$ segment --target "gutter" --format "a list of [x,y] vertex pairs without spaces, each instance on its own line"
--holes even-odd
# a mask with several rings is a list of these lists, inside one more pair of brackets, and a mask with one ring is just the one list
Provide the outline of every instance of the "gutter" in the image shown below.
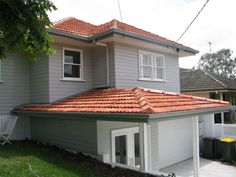
[[195,116],[207,114],[211,114],[224,112],[234,110],[236,110],[236,106],[225,106],[227,107],[222,107],[210,108],[194,110],[187,111],[173,112],[165,113],[151,114],[149,117],[149,121],[165,120],[170,119],[174,117],[184,118],[182,117],[185,116]]
[[140,122],[145,123],[155,121],[160,121],[167,120],[175,118],[181,118],[191,116],[191,117],[200,115],[217,113],[229,111],[234,111],[236,110],[236,106],[228,106],[224,107],[220,107],[203,109],[186,111],[175,112],[163,113],[150,114],[134,113],[91,113],[83,112],[85,113],[77,112],[59,112],[37,111],[31,111],[13,110],[11,113],[15,115],[19,115],[38,116],[48,118],[48,117],[52,117],[60,119],[77,119],[81,118],[99,120],[119,121],[128,122]]
[[177,52],[181,52],[182,51],[194,54],[198,53],[200,52],[196,50],[188,47],[183,47],[168,43],[169,42],[164,42],[160,40],[154,39],[147,37],[142,36],[134,33],[129,32],[115,28],[113,28],[111,29],[106,31],[98,34],[94,36],[90,37],[85,37],[74,34],[71,34],[71,33],[58,30],[54,29],[47,29],[50,34],[66,37],[78,40],[82,40],[82,41],[90,43],[94,41],[94,40],[97,41],[113,35],[113,34],[117,34],[126,36],[131,38],[140,40],[152,43],[163,46],[169,48],[175,49]]
[[91,38],[91,39],[95,39],[99,40],[104,38],[112,34],[118,34],[122,35],[136,39],[142,40],[148,42],[149,42],[170,48],[176,49],[178,51],[182,51],[180,50],[194,54],[199,53],[199,51],[193,49],[188,47],[184,47],[178,46],[165,42],[159,40],[146,37],[133,33],[118,29],[114,28],[112,29],[111,29],[102,33],[100,33],[92,37]]
[[148,114],[132,113],[97,113],[83,112],[85,113],[79,112],[59,112],[39,111],[26,111],[18,110],[14,110],[10,112],[14,115],[20,115],[44,117],[45,118],[51,117],[61,119],[84,119],[82,118],[89,120],[87,119],[101,120],[114,121],[133,122],[140,122],[147,123],[148,121],[149,116]]
[[69,39],[79,40],[90,43],[92,41],[87,37],[85,37],[74,34],[67,32],[66,32],[59,30],[48,28],[47,31],[48,33],[52,35],[56,35],[62,37],[71,38]]

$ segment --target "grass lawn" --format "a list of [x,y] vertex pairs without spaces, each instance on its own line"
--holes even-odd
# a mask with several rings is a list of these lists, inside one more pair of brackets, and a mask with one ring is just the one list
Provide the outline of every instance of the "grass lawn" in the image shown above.
[[46,147],[37,145],[29,142],[15,142],[11,145],[0,146],[0,177],[105,177],[100,173],[92,170],[88,168],[85,164],[65,159],[57,152],[55,152]]

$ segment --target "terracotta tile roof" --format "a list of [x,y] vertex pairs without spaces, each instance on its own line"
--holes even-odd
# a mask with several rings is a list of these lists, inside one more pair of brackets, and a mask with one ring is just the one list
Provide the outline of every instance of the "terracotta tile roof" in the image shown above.
[[97,34],[107,31],[111,29],[118,29],[135,34],[154,39],[177,46],[178,47],[187,47],[183,45],[170,40],[155,34],[149,32],[127,24],[114,19],[109,22],[99,25],[94,25],[77,19],[72,17],[68,18],[64,19],[54,23],[52,28],[55,29],[83,36],[87,37],[91,37]]
[[105,89],[94,90],[69,98],[48,105],[42,106],[32,106],[20,107],[16,110],[31,111],[61,112],[77,112],[110,113],[144,113],[148,114],[157,113],[162,113],[184,111],[202,109],[212,108],[219,107],[224,107],[229,106],[229,103],[227,102],[186,95],[160,91],[156,90],[142,88],[124,89],[120,89],[111,88]]
[[52,28],[63,31],[79,35],[89,37],[87,36],[91,36],[92,32],[96,27],[96,26],[78,19],[71,17],[60,20],[54,23]]

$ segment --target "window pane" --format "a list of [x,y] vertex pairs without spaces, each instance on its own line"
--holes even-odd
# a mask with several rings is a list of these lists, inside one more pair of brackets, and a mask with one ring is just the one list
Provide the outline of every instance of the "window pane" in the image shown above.
[[135,166],[141,165],[140,164],[140,154],[139,139],[139,133],[135,133],[134,136],[134,146],[135,150],[134,148],[135,156]]
[[76,65],[66,64],[64,64],[64,77],[69,77],[80,78],[80,66]]
[[231,124],[232,123],[231,116],[230,112],[224,112],[224,123],[227,124]]
[[142,64],[145,65],[151,65],[151,55],[149,54],[143,54],[143,58],[141,59],[143,59]]
[[162,66],[164,66],[163,57],[157,56],[155,56],[153,62],[154,66],[164,67]]
[[75,51],[71,51],[65,50],[65,57],[64,55],[65,59],[65,61],[63,62],[68,63],[80,64],[80,52]]
[[142,68],[143,72],[143,76],[141,77],[147,78],[151,78],[151,67],[147,66],[143,66]]
[[164,73],[163,68],[154,68],[154,79],[164,79],[163,76],[164,76],[163,71]]
[[214,114],[214,122],[217,123],[221,123],[221,113],[216,113],[218,114]]
[[116,163],[125,164],[127,164],[127,151],[126,146],[127,148],[126,143],[126,135],[121,135],[123,136],[119,136],[115,137],[115,149]]

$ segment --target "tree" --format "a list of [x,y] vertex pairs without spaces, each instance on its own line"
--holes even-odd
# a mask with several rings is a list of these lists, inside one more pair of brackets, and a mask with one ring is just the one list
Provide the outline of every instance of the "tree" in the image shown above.
[[201,56],[201,57],[198,64],[198,68],[207,72],[216,73],[214,74],[220,75],[224,77],[231,78],[236,78],[236,58],[233,58],[232,55],[232,51],[229,49],[222,49],[214,53],[207,53]]
[[21,52],[26,54],[27,59],[35,61],[38,57],[38,54],[43,52],[49,55],[54,53],[52,46],[52,37],[48,33],[46,29],[52,25],[50,21],[46,12],[56,10],[56,8],[53,3],[49,0],[0,0],[0,59],[6,58],[6,51],[15,52]]

